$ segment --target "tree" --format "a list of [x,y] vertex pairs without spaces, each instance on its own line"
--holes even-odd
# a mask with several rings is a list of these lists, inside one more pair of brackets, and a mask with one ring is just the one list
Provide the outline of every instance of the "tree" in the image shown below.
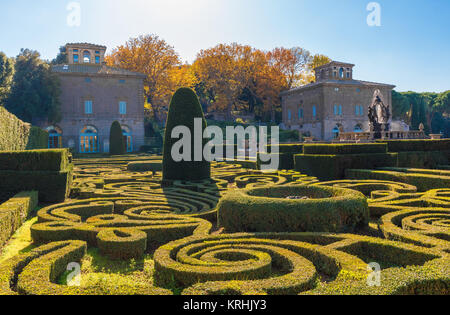
[[59,52],[56,58],[52,60],[51,64],[54,65],[63,64],[67,64],[68,62],[68,57],[66,49],[66,46],[60,46],[59,51]]
[[3,52],[0,52],[0,104],[1,106],[8,95],[10,91],[12,81],[14,73],[14,63],[13,59],[8,58]]
[[434,104],[433,105],[433,109],[441,113],[446,116],[450,116],[450,90],[439,94],[435,100]]
[[[199,117],[202,122],[201,136],[207,126],[205,118],[197,96],[194,91],[188,88],[179,88],[174,95],[170,104],[165,134],[163,160],[163,180],[181,180],[192,181],[209,179],[211,175],[211,170],[210,163],[204,159],[203,150],[206,141],[202,137],[202,148],[195,148],[194,120]],[[190,139],[183,139],[191,148],[182,147],[182,152],[180,147],[178,152],[175,147],[180,140],[172,139],[172,133],[174,128],[181,127],[186,127],[190,131],[189,135],[184,134],[183,137],[190,137]],[[184,155],[182,161],[178,161],[173,154],[174,149],[177,153]],[[196,155],[200,153],[202,158],[196,160]]]
[[308,65],[309,75],[307,76],[307,80],[304,80],[308,83],[317,81],[316,80],[314,69],[321,66],[325,65],[331,62],[332,60],[328,57],[324,55],[318,54],[317,54],[313,56],[311,61]]
[[145,92],[148,103],[148,112],[159,120],[163,120],[166,113],[166,108],[171,96],[177,88],[182,86],[191,87],[195,86],[195,79],[189,69],[189,66],[182,66],[180,59],[174,48],[164,40],[155,35],[146,35],[130,39],[123,45],[118,47],[112,51],[112,54],[106,57],[106,61],[109,66],[116,66],[131,71],[143,73],[147,75],[145,82]]
[[240,107],[239,97],[251,77],[251,62],[253,50],[250,46],[245,46],[234,43],[229,45],[221,44],[209,49],[200,51],[193,65],[194,70],[200,81],[204,83],[206,88],[213,96],[213,101],[211,105],[211,110],[220,111],[226,114],[227,119],[231,119],[232,115],[232,111]]
[[394,119],[399,119],[404,121],[409,124],[411,123],[411,103],[410,103],[408,98],[401,93],[398,92],[394,90],[392,92],[392,115]]
[[60,122],[61,116],[60,108],[61,106],[59,98],[61,92],[59,79],[51,70],[49,65],[41,60],[38,52],[27,49],[22,49],[15,62],[15,72],[11,89],[11,93],[6,101],[6,108],[22,120],[29,122],[35,121],[39,119],[46,119],[52,123]]
[[121,155],[125,154],[125,144],[121,125],[118,121],[114,121],[111,126],[110,131],[110,154],[113,155]]

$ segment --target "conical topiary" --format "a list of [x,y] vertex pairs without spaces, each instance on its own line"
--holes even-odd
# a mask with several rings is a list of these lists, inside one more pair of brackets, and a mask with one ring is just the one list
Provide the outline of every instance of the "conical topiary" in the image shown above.
[[110,133],[110,145],[109,147],[111,156],[112,155],[121,155],[125,154],[125,147],[123,134],[121,125],[118,121],[114,121],[111,126]]
[[[203,152],[203,147],[207,142],[206,138],[202,140],[201,157],[202,161],[195,161],[194,156],[195,152],[194,143],[194,119],[198,118],[202,119],[202,134],[207,125],[202,108],[197,96],[194,91],[188,88],[180,88],[173,96],[170,104],[165,134],[163,161],[163,180],[186,180],[191,181],[209,179],[211,172],[210,163],[204,159]],[[190,161],[182,161],[178,162],[173,159],[172,154],[172,147],[181,139],[172,139],[171,135],[174,128],[179,126],[186,126],[191,132],[191,156]]]

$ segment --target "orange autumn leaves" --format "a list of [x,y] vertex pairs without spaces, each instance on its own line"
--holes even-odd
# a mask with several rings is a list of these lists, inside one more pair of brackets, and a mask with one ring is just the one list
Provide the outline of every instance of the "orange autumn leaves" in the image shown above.
[[[191,65],[182,63],[174,48],[154,34],[131,39],[124,45],[118,47],[106,58],[108,65],[120,67],[132,71],[145,73],[147,77],[145,81],[149,110],[155,117],[163,120],[172,94],[180,87],[188,87],[196,89],[202,102],[207,107],[209,112],[213,111],[225,113],[230,119],[232,111],[238,110],[248,112],[259,110],[258,116],[268,115],[273,116],[275,111],[280,105],[279,93],[283,90],[306,84],[313,80],[312,67],[329,62],[328,58],[320,55],[311,56],[309,52],[300,48],[287,49],[283,48],[277,48],[269,52],[256,49],[250,46],[237,44],[220,44],[214,47],[199,52],[196,59]],[[248,102],[249,96],[261,105],[257,109],[250,108]],[[244,89],[247,94],[247,98],[242,97]]]

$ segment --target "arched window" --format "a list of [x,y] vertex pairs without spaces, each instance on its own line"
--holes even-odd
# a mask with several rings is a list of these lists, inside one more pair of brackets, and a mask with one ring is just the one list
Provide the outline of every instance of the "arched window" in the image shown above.
[[86,126],[81,130],[80,137],[80,153],[95,153],[99,152],[98,149],[98,132],[96,128],[92,126]]
[[83,56],[83,62],[86,63],[90,63],[91,61],[91,55],[89,51],[84,51]]
[[124,139],[125,146],[126,148],[126,152],[133,152],[133,141],[131,129],[127,126],[122,126],[122,130]]
[[354,131],[355,133],[359,133],[363,131],[362,130],[361,124],[360,126],[359,124],[355,126]]
[[340,125],[336,125],[333,130],[333,135],[334,139],[340,138],[339,137],[340,130],[341,126]]
[[339,70],[339,76],[340,78],[344,78],[344,70],[345,69],[341,68]]
[[49,134],[48,147],[50,149],[61,148],[62,146],[62,131],[59,127],[53,126],[51,126],[46,129],[47,130]]

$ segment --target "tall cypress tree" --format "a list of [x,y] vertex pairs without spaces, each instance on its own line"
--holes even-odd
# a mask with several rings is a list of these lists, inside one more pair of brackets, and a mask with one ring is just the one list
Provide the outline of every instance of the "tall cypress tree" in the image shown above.
[[123,134],[121,125],[118,121],[114,121],[111,126],[110,133],[110,154],[113,155],[121,155],[125,154],[125,146]]
[[[194,91],[188,88],[180,88],[173,96],[170,104],[165,134],[163,164],[163,178],[166,180],[191,180],[189,181],[209,179],[211,174],[210,163],[205,160],[203,156],[203,148],[207,141],[203,139],[202,152],[201,151],[202,161],[195,161],[194,154],[195,154],[194,141],[194,119],[198,118],[202,119],[202,133],[207,126],[203,111],[197,96]],[[186,126],[191,132],[191,157],[190,161],[184,161],[178,162],[173,159],[172,152],[173,145],[180,139],[172,139],[172,130],[179,126]]]

